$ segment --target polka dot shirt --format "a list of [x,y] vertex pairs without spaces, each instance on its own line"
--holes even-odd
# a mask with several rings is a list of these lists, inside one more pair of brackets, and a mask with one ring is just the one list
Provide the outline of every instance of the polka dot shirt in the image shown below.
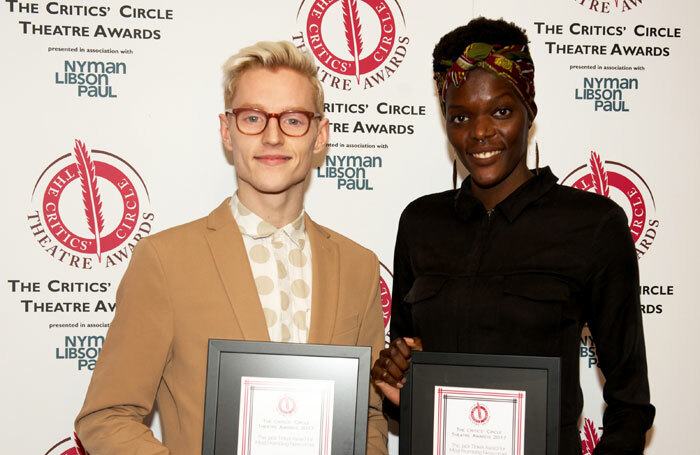
[[282,228],[278,229],[252,212],[239,201],[236,192],[230,201],[231,209],[242,235],[267,325],[270,341],[302,343],[307,342],[311,311],[312,270],[311,261],[311,251],[305,226],[304,211],[293,221]]

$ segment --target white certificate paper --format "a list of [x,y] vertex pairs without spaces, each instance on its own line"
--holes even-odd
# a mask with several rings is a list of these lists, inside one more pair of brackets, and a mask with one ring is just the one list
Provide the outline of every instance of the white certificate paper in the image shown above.
[[289,455],[331,455],[331,438],[332,434],[334,381],[318,380],[250,377],[243,376],[241,380],[241,392],[238,437],[238,455],[278,455],[282,453]]
[[522,455],[524,448],[525,412],[526,396],[525,391],[521,391],[435,386],[433,455]]

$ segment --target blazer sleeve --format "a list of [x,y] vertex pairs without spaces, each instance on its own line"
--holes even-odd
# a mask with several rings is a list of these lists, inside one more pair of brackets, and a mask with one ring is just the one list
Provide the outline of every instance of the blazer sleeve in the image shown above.
[[[379,264],[377,258],[373,254],[374,264],[374,273],[368,299],[366,302],[359,332],[357,346],[371,346],[372,350],[371,366],[373,365],[384,345],[384,329],[379,280]],[[382,413],[382,401],[376,389],[370,383],[369,392],[368,426],[367,437],[367,455],[387,455],[387,422]]]
[[158,389],[162,384],[162,374],[169,360],[173,333],[173,320],[166,279],[156,250],[148,238],[141,240],[134,249],[133,256],[117,291],[116,310],[89,385],[83,407],[75,421],[76,433],[89,453],[103,455],[134,453],[145,455],[159,455],[170,454],[169,450],[157,440],[142,420],[151,413]]

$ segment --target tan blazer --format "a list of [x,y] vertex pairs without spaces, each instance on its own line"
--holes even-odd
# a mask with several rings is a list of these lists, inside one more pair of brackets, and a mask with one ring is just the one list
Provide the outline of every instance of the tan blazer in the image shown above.
[[[225,201],[207,217],[159,233],[139,241],[117,292],[117,308],[89,386],[84,405],[75,422],[78,436],[91,455],[201,454],[208,338],[269,341],[266,324],[242,238],[228,205]],[[311,221],[307,216],[306,225],[312,252],[313,289],[309,343],[371,346],[373,363],[384,342],[383,321],[380,301],[378,260],[373,253],[342,236]],[[371,386],[367,455],[386,454],[386,427],[379,398]],[[155,398],[162,421],[163,445],[142,421],[152,410]]]

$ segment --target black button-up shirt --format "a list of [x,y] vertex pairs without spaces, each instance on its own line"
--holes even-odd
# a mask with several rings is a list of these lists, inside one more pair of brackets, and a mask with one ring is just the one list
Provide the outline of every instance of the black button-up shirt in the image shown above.
[[579,383],[579,353],[581,332],[587,322],[595,342],[600,367],[606,379],[603,392],[607,407],[603,418],[604,432],[595,454],[642,454],[646,432],[653,422],[654,408],[649,403],[649,392],[640,306],[637,257],[624,211],[608,198],[556,184],[557,178],[546,168],[525,183],[488,213],[471,191],[470,179],[466,179],[461,189],[425,196],[411,203],[401,216],[395,251],[391,337],[421,336],[425,351],[547,356],[558,356],[561,360],[561,415],[560,455],[581,454],[581,446],[577,424],[584,403]]

